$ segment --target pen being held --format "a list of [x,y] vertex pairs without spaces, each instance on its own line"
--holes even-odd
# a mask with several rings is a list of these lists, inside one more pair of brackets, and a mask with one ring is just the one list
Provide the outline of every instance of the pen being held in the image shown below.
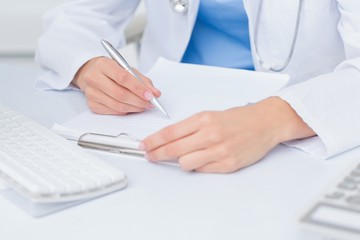
[[[145,84],[140,75],[132,69],[125,59],[122,56],[110,43],[105,40],[101,40],[102,45],[111,57],[114,60],[122,67],[132,75],[137,80]],[[156,97],[152,95],[153,96],[148,95],[150,101],[156,108],[168,118],[170,117],[164,108],[160,103]]]
[[131,113],[141,112],[149,108],[155,107],[149,102],[153,97],[160,97],[161,94],[159,90],[154,87],[150,79],[133,69],[133,71],[137,73],[142,78],[143,82],[137,81],[132,74],[131,74],[123,68],[114,60],[103,56],[99,56],[88,60],[77,72],[72,82],[75,86],[79,87],[85,94],[87,103],[92,111],[99,114],[124,115]]

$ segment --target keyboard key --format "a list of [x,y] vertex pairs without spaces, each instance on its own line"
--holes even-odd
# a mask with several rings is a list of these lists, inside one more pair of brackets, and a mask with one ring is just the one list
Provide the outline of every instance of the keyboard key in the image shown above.
[[338,187],[343,189],[350,190],[355,190],[357,186],[357,185],[351,182],[343,182],[339,184]]
[[356,196],[351,196],[346,199],[347,202],[353,204],[359,205],[360,207],[360,195],[354,195]]
[[340,199],[345,195],[341,192],[335,192],[325,195],[326,198],[331,199]]

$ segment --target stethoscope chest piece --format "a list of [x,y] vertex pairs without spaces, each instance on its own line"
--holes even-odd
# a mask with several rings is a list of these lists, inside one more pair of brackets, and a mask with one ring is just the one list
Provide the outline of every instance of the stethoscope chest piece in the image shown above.
[[187,0],[169,0],[170,6],[171,8],[174,12],[183,14],[187,13],[189,6],[189,1]]

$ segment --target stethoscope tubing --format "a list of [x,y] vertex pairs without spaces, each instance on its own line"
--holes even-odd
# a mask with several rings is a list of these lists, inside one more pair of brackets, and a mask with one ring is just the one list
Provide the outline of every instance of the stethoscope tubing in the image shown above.
[[260,1],[260,5],[259,5],[255,22],[254,35],[254,52],[257,59],[257,60],[262,68],[268,70],[275,72],[280,72],[286,69],[288,66],[294,54],[300,26],[301,18],[301,14],[303,6],[303,1],[305,0],[299,0],[298,8],[295,27],[294,30],[292,41],[289,52],[285,60],[282,64],[267,64],[260,55],[259,53],[258,46],[258,36],[259,28],[260,16],[262,11],[263,5],[263,1]]

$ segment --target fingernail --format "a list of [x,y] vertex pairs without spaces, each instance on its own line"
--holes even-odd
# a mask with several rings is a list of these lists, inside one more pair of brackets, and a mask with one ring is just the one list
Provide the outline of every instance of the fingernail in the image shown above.
[[140,142],[139,147],[140,150],[145,151],[145,144],[142,142]]
[[149,100],[153,99],[153,94],[151,92],[147,91],[147,93],[146,91],[144,95],[145,99]]
[[156,93],[156,91],[160,93],[158,94],[161,94],[161,91],[158,89],[154,87],[155,88],[153,88]]
[[156,107],[152,104],[150,103],[149,103],[148,108],[151,109]]

